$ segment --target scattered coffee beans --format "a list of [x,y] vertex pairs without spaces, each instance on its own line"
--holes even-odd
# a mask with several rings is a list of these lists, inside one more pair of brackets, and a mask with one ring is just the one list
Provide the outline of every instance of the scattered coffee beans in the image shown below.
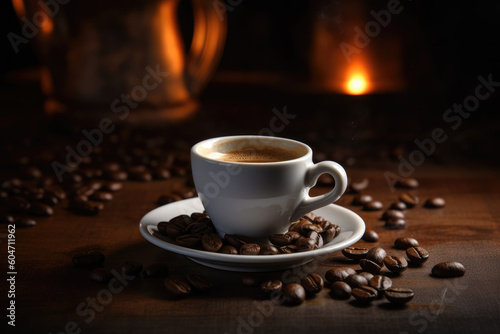
[[419,204],[419,198],[416,196],[410,193],[404,193],[399,196],[399,200],[405,203],[408,208],[412,208]]
[[372,273],[363,271],[364,272],[361,272],[358,274],[366,278],[366,279],[368,282],[375,276]]
[[357,287],[368,285],[368,282],[365,277],[357,274],[352,274],[354,275],[349,275],[349,276],[345,278],[344,282],[345,282],[353,289]]
[[445,206],[445,201],[443,198],[437,197],[432,197],[434,198],[427,199],[424,205],[425,207],[430,208],[441,208]]
[[286,285],[283,289],[282,299],[285,304],[292,305],[298,305],[303,303],[306,297],[306,293],[305,290],[302,285],[301,285],[297,283],[291,283]]
[[362,206],[374,200],[373,199],[372,196],[365,194],[358,194],[353,198],[352,203],[354,205],[358,205]]
[[325,277],[326,281],[330,284],[332,284],[338,281],[342,281],[350,275],[352,275],[357,274],[355,270],[349,267],[337,267],[329,270],[325,273]]
[[436,277],[443,278],[459,277],[464,275],[465,273],[465,268],[461,263],[454,261],[448,261],[446,262],[442,262],[435,265],[432,269],[432,275]]
[[388,220],[387,220],[384,226],[387,229],[402,229],[406,228],[406,222],[404,219],[400,218],[392,218]]
[[17,229],[18,228],[24,228],[33,227],[37,224],[35,220],[30,219],[18,218],[20,219],[15,219],[14,223]]
[[385,266],[392,272],[395,273],[400,273],[406,269],[408,265],[408,264],[405,258],[398,256],[389,256],[385,257],[384,262]]
[[383,206],[383,204],[379,201],[372,201],[363,205],[363,210],[368,211],[377,211],[382,210]]
[[365,271],[375,275],[379,273],[382,267],[382,266],[375,262],[371,260],[367,259],[361,259],[359,263],[363,271]]
[[196,290],[202,292],[206,291],[212,287],[212,283],[209,281],[204,277],[198,274],[191,273],[185,276],[190,285]]
[[394,245],[395,248],[405,250],[411,247],[418,247],[419,245],[418,241],[416,239],[408,237],[400,237],[395,240]]
[[384,291],[388,289],[392,286],[392,281],[389,277],[381,275],[376,275],[369,281],[369,285],[379,291]]
[[191,292],[191,288],[189,284],[185,279],[180,276],[174,275],[170,275],[165,279],[164,284],[167,290],[172,296],[177,297],[181,297],[186,296]]
[[412,189],[418,188],[419,184],[419,183],[416,179],[412,178],[402,178],[404,179],[400,179],[395,183],[395,187],[399,188]]
[[242,284],[250,287],[259,286],[261,282],[261,277],[256,274],[251,273],[247,273],[242,276]]
[[110,270],[105,268],[96,268],[91,271],[90,276],[91,280],[101,283],[108,283],[111,279],[113,276]]
[[362,238],[362,240],[369,242],[377,242],[379,239],[379,235],[373,230],[366,230]]
[[378,265],[383,266],[383,262],[385,257],[387,256],[386,252],[383,248],[379,247],[373,247],[375,248],[371,248],[366,254],[366,259],[370,260],[378,264]]
[[398,202],[395,202],[390,205],[390,209],[395,210],[403,211],[407,209],[407,207],[405,203],[401,201],[396,201]]
[[387,220],[395,218],[398,218],[403,219],[405,216],[403,212],[398,210],[389,209],[389,210],[384,211],[384,212],[381,218],[383,220]]
[[301,284],[305,290],[307,295],[311,296],[316,294],[320,292],[322,290],[324,283],[322,278],[318,275],[314,273],[310,273],[301,280]]
[[410,247],[406,250],[406,254],[409,260],[413,263],[417,264],[421,264],[428,260],[429,256],[429,254],[424,248],[417,246],[413,246],[415,247]]
[[384,295],[389,302],[397,304],[403,304],[407,303],[414,297],[414,293],[412,290],[407,288],[392,287],[384,291]]
[[359,260],[365,258],[369,250],[368,248],[350,247],[348,247],[344,249],[343,248],[342,252],[344,256],[350,259],[357,260]]
[[368,286],[362,286],[352,289],[352,295],[358,302],[363,303],[370,303],[376,299],[378,295],[378,294],[377,290],[372,287]]
[[274,293],[282,291],[283,283],[279,280],[270,280],[263,282],[260,286],[261,291],[267,296],[268,296]]
[[341,299],[348,299],[351,295],[352,290],[350,286],[346,283],[342,281],[338,281],[331,285],[330,295],[334,298]]

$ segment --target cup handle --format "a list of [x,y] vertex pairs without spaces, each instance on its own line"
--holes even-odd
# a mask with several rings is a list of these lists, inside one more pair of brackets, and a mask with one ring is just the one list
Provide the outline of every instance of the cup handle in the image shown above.
[[[291,220],[292,222],[297,220],[304,215],[309,212],[334,202],[342,196],[346,189],[347,185],[347,176],[343,167],[338,163],[331,161],[324,161],[313,165],[309,168],[305,176],[305,195],[302,201],[292,215]],[[327,193],[313,197],[308,196],[308,190],[315,185],[319,176],[324,173],[327,173],[333,176],[335,181],[335,185],[333,189]]]

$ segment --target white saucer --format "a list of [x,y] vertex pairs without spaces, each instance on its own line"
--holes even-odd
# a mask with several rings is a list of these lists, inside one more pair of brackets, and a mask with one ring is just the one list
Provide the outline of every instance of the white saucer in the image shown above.
[[194,212],[202,212],[204,209],[199,198],[191,198],[162,206],[151,211],[142,218],[139,226],[141,234],[150,242],[157,246],[176,253],[181,254],[200,264],[214,268],[232,271],[251,272],[281,270],[302,265],[324,255],[341,250],[357,242],[362,236],[365,230],[364,221],[355,213],[347,209],[334,204],[329,205],[314,211],[315,214],[321,216],[335,224],[341,226],[341,233],[330,242],[324,245],[321,249],[299,253],[272,255],[236,255],[217,253],[183,247],[178,245],[170,238],[159,234],[156,227],[159,221],[166,221],[178,215],[183,214],[189,215]]

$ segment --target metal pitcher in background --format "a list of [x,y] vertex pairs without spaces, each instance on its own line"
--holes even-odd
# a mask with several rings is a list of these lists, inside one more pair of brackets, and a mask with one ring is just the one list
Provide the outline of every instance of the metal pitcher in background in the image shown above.
[[186,55],[178,18],[179,0],[145,0],[141,1],[125,0],[55,0],[47,3],[37,0],[13,0],[14,7],[22,22],[30,22],[37,31],[34,45],[43,65],[41,79],[42,89],[46,97],[45,109],[46,113],[67,112],[86,117],[99,117],[103,112],[112,113],[129,121],[180,120],[190,117],[198,108],[197,97],[213,74],[222,54],[226,35],[226,23],[224,13],[218,12],[211,0],[190,0],[194,20],[192,40]]

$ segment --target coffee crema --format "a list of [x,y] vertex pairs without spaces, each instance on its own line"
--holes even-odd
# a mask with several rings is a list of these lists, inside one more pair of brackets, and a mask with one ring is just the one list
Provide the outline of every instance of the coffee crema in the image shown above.
[[226,152],[217,152],[217,154],[212,153],[210,157],[218,160],[230,162],[255,163],[278,162],[292,160],[303,156],[296,150],[290,150],[278,147],[268,146],[249,146]]

